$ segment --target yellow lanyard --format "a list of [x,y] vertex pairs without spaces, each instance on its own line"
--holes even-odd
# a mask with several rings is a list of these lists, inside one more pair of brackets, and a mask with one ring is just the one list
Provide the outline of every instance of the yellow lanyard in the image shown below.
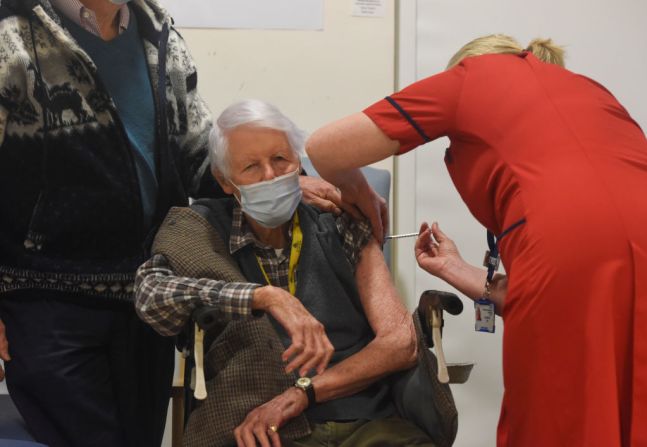
[[[288,278],[288,286],[290,294],[295,295],[296,293],[296,270],[300,255],[303,239],[303,235],[300,226],[298,214],[296,211],[293,219],[292,238],[289,263]],[[265,270],[259,257],[257,255],[257,260],[261,270],[268,284],[272,285],[270,279]]]

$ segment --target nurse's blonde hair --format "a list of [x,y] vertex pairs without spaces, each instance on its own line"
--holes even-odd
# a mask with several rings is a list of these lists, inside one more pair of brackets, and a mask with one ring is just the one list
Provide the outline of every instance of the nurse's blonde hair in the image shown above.
[[447,68],[451,68],[461,62],[464,58],[487,54],[518,54],[524,51],[529,51],[541,61],[558,65],[564,67],[564,49],[556,44],[550,39],[534,38],[524,50],[514,37],[502,34],[493,34],[475,39],[463,46],[449,61]]

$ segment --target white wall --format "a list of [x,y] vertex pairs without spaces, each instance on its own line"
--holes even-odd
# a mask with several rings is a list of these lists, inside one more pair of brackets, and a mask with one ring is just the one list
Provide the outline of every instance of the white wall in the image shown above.
[[[198,87],[215,115],[232,102],[246,98],[265,99],[277,105],[301,127],[310,132],[327,122],[358,111],[394,88],[395,34],[395,0],[386,0],[386,16],[373,18],[351,16],[351,0],[327,0],[325,4],[324,31],[236,30],[225,29],[213,30],[185,29],[181,31],[185,38],[198,67]],[[391,170],[392,160],[382,162],[378,166]]]
[[[614,2],[598,0],[544,0],[540,2],[524,0],[463,0],[459,2],[444,0],[401,0],[400,46],[399,85],[404,86],[412,81],[443,70],[450,57],[466,42],[481,35],[502,32],[515,36],[524,46],[533,36],[551,37],[558,43],[566,46],[568,68],[593,78],[609,88],[643,127],[647,129],[647,52],[642,48],[647,42],[647,27],[643,24],[647,15],[647,3],[642,0],[621,0]],[[442,228],[455,239],[467,260],[480,265],[486,248],[485,231],[468,212],[452,185],[444,166],[443,157],[448,141],[435,141],[396,161],[396,223],[398,232],[415,231],[422,220],[438,220]],[[473,332],[473,306],[468,306],[460,317],[447,317],[444,347],[449,361],[475,360],[477,364],[469,383],[452,387],[459,411],[459,430],[456,447],[495,446],[495,435],[502,393],[501,366],[501,348],[502,322],[498,320],[497,334],[492,335]],[[401,241],[396,254],[397,273],[402,286],[414,290],[413,297],[427,289],[451,289],[416,267],[412,253],[413,241]]]

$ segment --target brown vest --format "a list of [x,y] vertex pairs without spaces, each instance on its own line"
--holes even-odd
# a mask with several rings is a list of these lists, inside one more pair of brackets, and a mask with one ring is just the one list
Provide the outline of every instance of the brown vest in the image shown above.
[[[297,378],[295,374],[285,374],[281,357],[284,347],[267,316],[245,321],[229,321],[208,346],[205,353],[205,372],[208,396],[204,402],[191,413],[182,445],[189,447],[210,447],[235,445],[233,431],[244,419],[251,410],[267,402],[293,385]],[[154,241],[152,253],[164,255],[177,275],[198,278],[208,278],[233,282],[247,282],[234,261],[218,232],[198,213],[188,208],[171,208]],[[287,439],[297,439],[312,433],[306,417],[302,414],[281,427],[281,437]]]

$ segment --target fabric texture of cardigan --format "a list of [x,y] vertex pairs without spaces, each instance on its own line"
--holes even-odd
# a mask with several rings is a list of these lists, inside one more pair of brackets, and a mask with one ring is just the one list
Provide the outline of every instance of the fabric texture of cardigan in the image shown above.
[[138,24],[155,99],[155,151],[159,189],[152,225],[148,229],[143,226],[141,197],[131,147],[115,105],[103,85],[93,62],[64,27],[48,0],[3,0],[0,5],[0,253],[0,293],[20,289],[50,289],[122,299],[132,299],[132,284],[136,268],[148,257],[149,246],[156,229],[171,206],[185,206],[189,196],[214,196],[218,191],[208,169],[207,143],[211,114],[197,92],[197,73],[189,52],[165,10],[153,0],[133,0],[131,9]]

